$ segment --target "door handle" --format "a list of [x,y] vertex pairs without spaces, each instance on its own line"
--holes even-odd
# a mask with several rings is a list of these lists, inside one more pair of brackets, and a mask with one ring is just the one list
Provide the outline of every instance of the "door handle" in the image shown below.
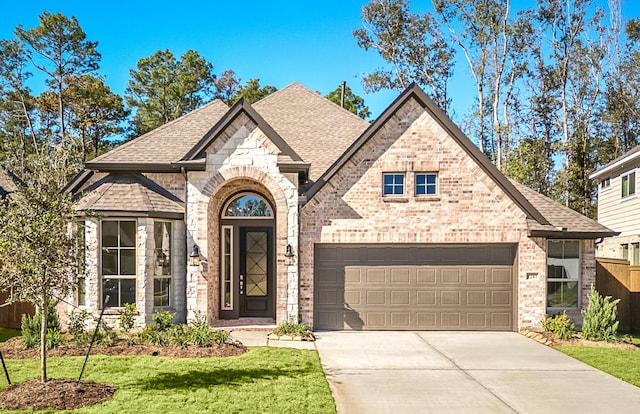
[[239,283],[240,287],[240,295],[243,295],[244,293],[243,288],[244,290],[244,275],[240,275],[239,277],[240,281]]

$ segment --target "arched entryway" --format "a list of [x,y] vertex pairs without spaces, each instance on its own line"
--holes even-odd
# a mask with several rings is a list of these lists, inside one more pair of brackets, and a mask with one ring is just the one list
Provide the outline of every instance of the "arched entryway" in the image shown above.
[[266,197],[260,193],[243,191],[230,196],[223,205],[219,218],[219,261],[220,265],[219,282],[219,319],[235,319],[243,317],[266,318],[275,318],[276,287],[275,234],[275,210]]

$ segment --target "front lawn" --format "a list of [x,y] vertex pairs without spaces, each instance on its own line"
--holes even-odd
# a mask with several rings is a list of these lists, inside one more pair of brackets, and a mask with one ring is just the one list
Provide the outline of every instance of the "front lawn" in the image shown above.
[[[147,356],[135,357],[91,356],[83,379],[115,385],[118,389],[112,401],[103,404],[72,411],[76,413],[105,413],[128,412],[171,413],[181,412],[204,413],[335,413],[336,409],[329,386],[323,373],[317,352],[285,348],[251,347],[244,355],[221,358],[191,358],[177,359]],[[48,358],[49,376],[56,378],[77,378],[83,362],[83,357]],[[13,384],[38,377],[39,363],[36,359],[12,359],[6,361]],[[7,386],[4,375],[0,379],[0,390]],[[18,411],[0,411],[0,413],[14,413]]]
[[633,385],[640,387],[640,350],[624,349],[609,347],[570,345],[556,347],[558,350],[593,367],[605,372]]
[[3,342],[13,337],[21,335],[21,334],[20,330],[12,329],[11,329],[0,327],[0,342]]

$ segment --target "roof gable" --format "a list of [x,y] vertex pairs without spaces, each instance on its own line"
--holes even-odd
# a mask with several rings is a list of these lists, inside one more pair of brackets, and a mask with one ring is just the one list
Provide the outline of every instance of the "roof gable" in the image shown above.
[[549,224],[545,217],[536,209],[490,161],[450,119],[426,94],[421,88],[414,83],[406,89],[346,151],[320,178],[307,192],[308,200],[314,197],[320,190],[366,142],[378,132],[409,99],[415,99],[448,134],[508,196],[526,215],[527,217],[545,225]]
[[263,118],[252,106],[241,99],[200,139],[196,145],[192,147],[180,161],[187,162],[203,158],[206,150],[241,114],[244,114],[256,124],[258,128],[262,131],[281,152],[280,156],[283,156],[295,162],[303,163],[302,159]]

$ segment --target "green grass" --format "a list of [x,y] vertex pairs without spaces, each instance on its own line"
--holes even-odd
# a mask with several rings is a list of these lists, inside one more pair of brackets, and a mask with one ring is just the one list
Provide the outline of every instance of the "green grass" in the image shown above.
[[630,350],[606,347],[586,346],[561,346],[556,348],[566,354],[591,366],[614,376],[624,381],[634,385],[640,387],[640,350]]
[[21,334],[20,330],[4,328],[0,327],[0,342],[3,342],[13,337],[21,335]]
[[[329,386],[324,376],[317,353],[313,351],[283,348],[257,347],[240,356],[221,358],[202,358],[176,359],[148,356],[136,357],[91,356],[83,379],[115,385],[118,389],[112,401],[91,407],[74,410],[73,413],[103,413],[134,412],[167,413],[187,412],[194,413],[335,413],[336,409]],[[49,375],[54,378],[76,378],[80,371],[83,358],[79,357],[48,358]],[[39,363],[36,359],[24,360],[6,360],[13,383],[38,377]],[[4,379],[0,377],[0,389],[7,387]],[[18,411],[0,411],[0,413],[14,413]]]

